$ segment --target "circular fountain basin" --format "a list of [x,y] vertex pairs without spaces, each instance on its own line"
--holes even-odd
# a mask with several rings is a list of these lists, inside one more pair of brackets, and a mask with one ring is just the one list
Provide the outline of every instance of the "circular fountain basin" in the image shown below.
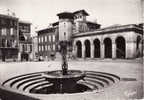
[[56,92],[57,90],[57,93],[70,93],[76,91],[77,81],[81,80],[85,77],[85,73],[83,71],[75,70],[68,70],[68,73],[65,75],[63,75],[61,70],[56,70],[58,71],[53,71],[45,73],[42,74],[43,77],[45,77],[45,79],[51,83],[53,83],[53,88]]

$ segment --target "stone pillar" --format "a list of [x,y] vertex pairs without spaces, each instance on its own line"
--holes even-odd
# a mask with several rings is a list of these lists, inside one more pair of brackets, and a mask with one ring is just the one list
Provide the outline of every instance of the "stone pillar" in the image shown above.
[[74,40],[73,46],[72,55],[75,57],[77,57],[76,52],[77,52],[76,48],[76,44]]
[[143,44],[141,39],[139,46],[140,52],[140,56],[142,56],[143,52]]
[[134,42],[129,41],[127,42],[126,43],[126,58],[135,58],[136,48],[136,43]]
[[77,56],[77,49],[78,49],[76,45],[74,47],[74,54],[76,58]]
[[91,43],[91,51],[90,55],[91,53],[91,58],[94,58],[94,45],[95,44]]
[[116,57],[116,44],[114,40],[112,43],[112,58],[115,59]]
[[100,53],[102,60],[104,57],[104,55],[105,51],[104,53],[105,46],[104,48],[104,43],[101,43],[100,48],[101,52],[100,50],[101,55]]
[[82,42],[82,58],[85,58],[85,46]]

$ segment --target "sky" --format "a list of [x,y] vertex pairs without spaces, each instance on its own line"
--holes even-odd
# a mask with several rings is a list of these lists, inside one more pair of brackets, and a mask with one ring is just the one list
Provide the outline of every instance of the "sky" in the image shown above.
[[0,0],[0,12],[3,11],[7,11],[5,10],[10,9],[11,12],[15,12],[16,16],[22,20],[26,21],[31,22],[33,27],[42,28],[46,27],[51,23],[58,21],[58,19],[57,14],[61,12],[68,11],[72,12],[83,9],[87,11],[89,14],[88,18],[86,18],[90,21],[96,21],[104,27],[116,24],[137,24],[142,22],[142,11],[141,7],[142,3],[141,4],[142,0]]

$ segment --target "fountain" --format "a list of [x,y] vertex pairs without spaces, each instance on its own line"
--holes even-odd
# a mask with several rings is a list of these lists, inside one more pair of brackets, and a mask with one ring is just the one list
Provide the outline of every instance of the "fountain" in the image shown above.
[[[58,93],[68,93],[72,92],[77,91],[77,81],[78,81],[84,78],[85,77],[85,73],[79,70],[68,70],[67,54],[67,50],[71,45],[70,46],[71,42],[70,39],[71,34],[70,32],[72,31],[68,30],[68,28],[72,29],[71,25],[72,23],[73,18],[73,14],[71,13],[66,12],[58,14],[60,20],[59,23],[59,34],[60,38],[59,36],[60,43],[59,41],[60,49],[60,53],[62,57],[62,66],[61,64],[62,70],[47,72],[49,73],[44,73],[43,75],[47,81],[50,81],[48,82],[53,83],[53,89]],[[64,27],[65,27],[62,31],[61,29],[61,28],[63,24],[64,22]],[[67,26],[65,26],[65,23],[70,24]],[[63,31],[64,29],[65,31],[64,33]]]
[[60,50],[62,57],[62,66],[61,64],[62,70],[53,71],[45,73],[43,73],[43,75],[47,81],[50,81],[48,82],[53,83],[53,86],[52,87],[56,93],[70,93],[76,91],[77,91],[77,81],[78,81],[84,78],[85,77],[85,73],[79,70],[68,70],[68,66],[67,59],[66,54],[67,56],[67,50],[68,42],[66,41],[61,41],[60,44],[61,50]]

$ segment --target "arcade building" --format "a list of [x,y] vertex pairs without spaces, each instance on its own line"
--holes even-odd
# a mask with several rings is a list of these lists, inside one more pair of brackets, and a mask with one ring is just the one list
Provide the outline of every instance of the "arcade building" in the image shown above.
[[[114,59],[129,59],[134,58],[141,57],[143,53],[143,45],[142,47],[143,39],[143,28],[141,24],[115,25],[104,28],[101,28],[101,25],[95,22],[93,22],[87,21],[87,16],[89,16],[89,14],[84,10],[78,10],[80,11],[72,12],[63,12],[56,15],[59,17],[59,21],[51,24],[53,25],[49,28],[44,29],[37,32],[38,34],[38,52],[44,59],[50,57],[50,56],[46,54],[50,54],[52,52],[57,58],[57,53],[59,50],[59,41],[65,39],[71,41],[72,44],[69,50],[68,50],[70,55],[72,55],[72,57],[81,58],[94,58],[103,59],[107,58]],[[51,39],[50,40],[49,35],[51,35]],[[53,36],[54,38],[55,39],[51,40]],[[54,44],[54,48],[53,50],[53,46]]]

